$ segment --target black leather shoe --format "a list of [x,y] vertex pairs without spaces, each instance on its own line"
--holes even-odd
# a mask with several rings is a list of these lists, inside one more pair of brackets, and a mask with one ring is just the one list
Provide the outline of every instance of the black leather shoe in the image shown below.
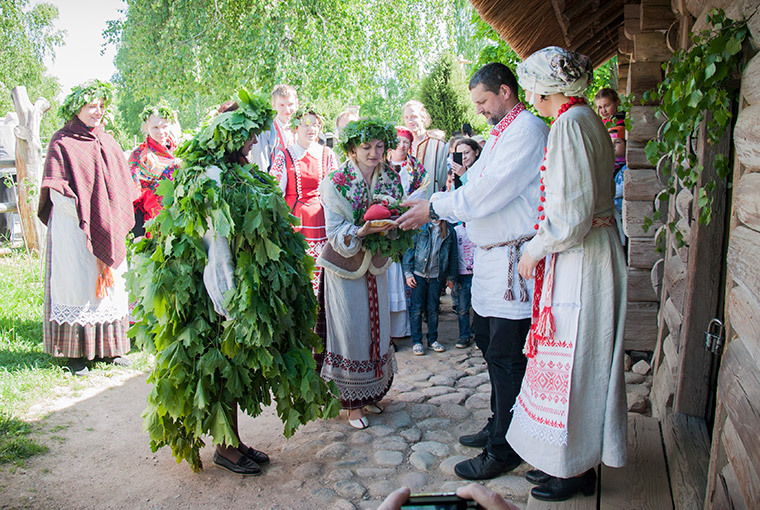
[[238,451],[243,455],[259,465],[266,464],[270,462],[269,456],[265,453],[254,449],[248,446],[239,446]]
[[547,483],[535,487],[531,490],[531,494],[534,498],[545,501],[565,501],[579,492],[586,496],[591,496],[595,493],[596,483],[596,472],[592,469],[577,477],[571,478],[562,478],[552,477]]
[[525,477],[527,481],[534,485],[542,485],[547,483],[553,477],[539,470],[531,470],[526,473]]
[[491,479],[508,472],[514,469],[520,465],[522,460],[518,455],[512,454],[508,460],[499,460],[489,453],[485,448],[481,454],[472,459],[460,462],[455,467],[455,473],[460,477],[469,480],[482,480]]
[[480,431],[474,434],[460,436],[459,440],[460,444],[470,447],[484,448],[487,444],[488,439],[492,423],[490,418],[485,427]]
[[89,374],[89,370],[87,366],[84,358],[69,358],[67,364],[72,374],[79,377],[85,377]]
[[243,476],[257,476],[261,474],[261,469],[259,465],[244,455],[241,455],[240,459],[236,462],[231,461],[222,456],[217,452],[215,452],[213,458],[213,463],[218,467]]

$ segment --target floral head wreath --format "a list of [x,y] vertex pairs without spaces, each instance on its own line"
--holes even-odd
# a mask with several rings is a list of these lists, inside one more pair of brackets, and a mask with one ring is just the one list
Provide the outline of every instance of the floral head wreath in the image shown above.
[[347,124],[341,133],[341,147],[346,154],[357,145],[368,142],[374,139],[381,140],[384,144],[386,149],[396,147],[398,140],[398,136],[397,131],[393,124],[387,123],[377,119],[367,118],[356,121],[352,121]]
[[171,109],[168,105],[163,102],[161,102],[156,105],[146,105],[140,115],[140,120],[144,123],[153,115],[157,117],[162,118],[172,123],[177,123],[177,112]]
[[67,122],[74,117],[78,115],[83,106],[94,102],[100,99],[104,99],[104,108],[108,109],[108,107],[113,98],[114,88],[112,84],[95,79],[93,79],[73,88],[71,92],[65,99],[59,109],[59,115]]
[[313,105],[306,104],[299,107],[297,111],[291,116],[290,125],[291,128],[294,132],[300,124],[303,117],[310,114],[315,116],[323,127],[325,124],[324,117],[319,113]]

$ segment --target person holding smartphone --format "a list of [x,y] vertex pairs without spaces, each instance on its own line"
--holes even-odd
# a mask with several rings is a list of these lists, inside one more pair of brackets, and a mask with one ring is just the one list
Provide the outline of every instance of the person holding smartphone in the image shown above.
[[[440,504],[431,503],[437,508],[442,508],[456,510],[460,508],[480,508],[486,510],[515,510],[519,508],[501,496],[480,484],[474,483],[455,490],[459,502],[449,503],[452,498],[447,495],[439,495]],[[415,497],[410,495],[410,489],[405,486],[389,494],[377,510],[401,510],[405,508],[411,509],[415,507]],[[427,506],[418,504],[416,508],[430,508]],[[430,501],[432,497],[426,497],[426,501]],[[478,506],[471,506],[474,501]]]
[[457,142],[454,148],[452,167],[455,175],[454,181],[456,189],[467,181],[466,174],[467,170],[477,161],[481,153],[482,149],[476,141],[470,138],[463,138]]

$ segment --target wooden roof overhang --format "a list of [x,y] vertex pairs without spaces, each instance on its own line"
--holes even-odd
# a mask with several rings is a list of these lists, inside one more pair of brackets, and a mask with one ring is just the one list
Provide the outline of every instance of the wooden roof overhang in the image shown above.
[[618,48],[619,29],[624,23],[624,0],[470,0],[472,4],[483,20],[493,27],[505,42],[523,59],[538,50],[548,46],[559,46],[579,52],[591,58],[594,67],[598,67],[615,55]]

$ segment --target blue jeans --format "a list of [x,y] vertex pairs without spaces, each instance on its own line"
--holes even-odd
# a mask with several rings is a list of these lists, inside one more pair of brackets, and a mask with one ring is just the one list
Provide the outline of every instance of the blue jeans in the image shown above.
[[463,341],[469,340],[472,331],[470,314],[471,300],[472,274],[460,274],[455,285],[456,295],[456,301],[459,330],[459,339]]
[[413,275],[418,285],[412,289],[411,301],[410,318],[411,338],[413,344],[422,344],[422,313],[424,308],[427,312],[427,337],[429,345],[437,340],[438,332],[438,321],[440,296],[443,282],[437,278],[425,278],[417,275]]

